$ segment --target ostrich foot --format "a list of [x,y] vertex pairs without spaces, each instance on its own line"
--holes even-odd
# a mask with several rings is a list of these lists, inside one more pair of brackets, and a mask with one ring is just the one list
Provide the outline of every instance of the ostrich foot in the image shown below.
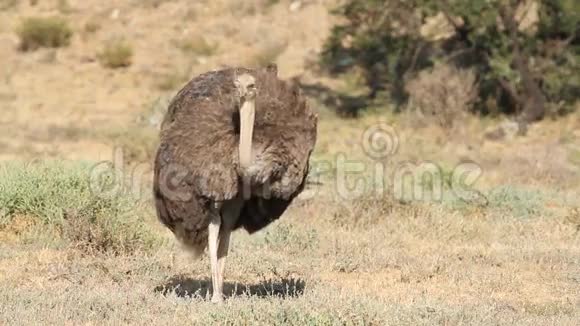
[[224,301],[223,295],[219,293],[215,292],[214,292],[212,296],[211,302],[215,304],[222,304]]

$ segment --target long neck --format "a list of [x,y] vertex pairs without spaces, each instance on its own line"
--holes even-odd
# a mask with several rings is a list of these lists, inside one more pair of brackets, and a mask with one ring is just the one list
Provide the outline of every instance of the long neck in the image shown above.
[[240,164],[242,168],[246,168],[250,166],[252,162],[252,139],[254,126],[255,116],[255,100],[252,99],[243,103],[240,109],[240,131],[239,150],[239,154]]

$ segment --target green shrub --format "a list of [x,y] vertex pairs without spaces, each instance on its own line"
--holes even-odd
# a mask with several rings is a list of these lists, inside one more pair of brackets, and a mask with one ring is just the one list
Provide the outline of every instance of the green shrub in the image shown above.
[[407,80],[438,63],[448,63],[460,68],[470,68],[477,76],[477,99],[474,109],[483,113],[496,113],[518,114],[524,123],[535,121],[551,113],[562,113],[572,110],[573,106],[580,98],[580,78],[577,73],[580,61],[580,39],[577,34],[580,27],[580,2],[573,0],[512,1],[490,0],[465,1],[461,0],[410,0],[380,1],[348,0],[334,12],[343,19],[332,31],[321,54],[321,65],[334,74],[359,73],[371,99],[381,102],[394,100],[398,104],[405,104],[409,98],[404,86]]
[[73,32],[65,20],[57,17],[31,17],[23,20],[17,30],[17,33],[20,39],[20,49],[23,51],[32,51],[42,47],[56,48],[69,45]]
[[537,217],[546,213],[544,209],[545,195],[539,191],[516,187],[514,186],[503,186],[491,190],[488,194],[489,207],[508,212],[515,217],[522,218]]
[[[69,163],[48,161],[27,164],[19,162],[10,162],[0,165],[0,206],[2,210],[0,217],[0,230],[8,227],[21,216],[32,218],[39,227],[36,232],[60,235],[64,242],[89,252],[107,252],[117,254],[129,253],[152,248],[157,241],[154,235],[144,222],[145,210],[143,204],[130,194],[119,194],[115,196],[100,196],[91,190],[90,177],[92,165],[88,163]],[[109,174],[100,182],[110,185],[112,180]]]
[[133,52],[132,46],[128,42],[119,40],[117,41],[111,41],[107,43],[102,51],[98,54],[98,58],[101,63],[104,67],[113,69],[127,67],[132,64]]

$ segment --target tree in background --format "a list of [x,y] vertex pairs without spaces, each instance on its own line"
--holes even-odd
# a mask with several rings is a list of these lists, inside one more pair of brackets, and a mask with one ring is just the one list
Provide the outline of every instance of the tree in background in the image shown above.
[[321,58],[322,65],[334,74],[355,73],[362,77],[364,86],[368,87],[370,100],[379,101],[391,100],[400,105],[407,102],[408,94],[405,84],[422,70],[432,69],[439,64],[448,64],[460,69],[470,69],[476,73],[478,95],[473,110],[483,113],[503,113],[516,115],[522,127],[549,114],[562,114],[570,111],[580,95],[580,2],[576,0],[349,0],[334,13],[345,18],[343,23],[335,26],[325,45]]

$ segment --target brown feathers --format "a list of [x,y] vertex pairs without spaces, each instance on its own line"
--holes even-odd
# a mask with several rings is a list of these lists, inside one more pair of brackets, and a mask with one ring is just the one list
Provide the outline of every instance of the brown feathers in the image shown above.
[[[259,230],[280,216],[296,195],[302,190],[308,171],[308,161],[316,140],[317,117],[309,107],[298,88],[278,79],[275,65],[259,70],[232,68],[203,74],[190,81],[176,96],[172,102],[162,125],[160,146],[156,155],[154,189],[159,219],[186,243],[196,247],[205,246],[211,202],[231,199],[242,194],[245,188],[249,192],[236,227],[244,227],[250,231]],[[247,73],[255,77],[257,91],[255,121],[253,137],[253,163],[250,168],[253,172],[246,186],[242,185],[238,154],[239,130],[239,101],[233,81],[237,75]]]

